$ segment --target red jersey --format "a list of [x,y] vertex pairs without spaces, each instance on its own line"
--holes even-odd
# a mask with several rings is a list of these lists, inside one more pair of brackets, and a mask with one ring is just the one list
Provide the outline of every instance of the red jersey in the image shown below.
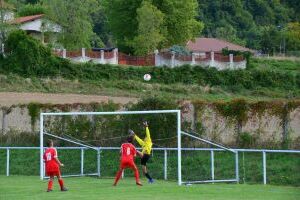
[[46,168],[46,172],[54,172],[59,171],[59,166],[56,160],[54,159],[57,158],[57,152],[55,148],[47,148],[45,151],[44,155],[43,157],[45,162]]
[[136,149],[133,144],[129,143],[123,143],[121,146],[121,160],[123,161],[127,160],[125,161],[133,161],[135,156],[136,156]]

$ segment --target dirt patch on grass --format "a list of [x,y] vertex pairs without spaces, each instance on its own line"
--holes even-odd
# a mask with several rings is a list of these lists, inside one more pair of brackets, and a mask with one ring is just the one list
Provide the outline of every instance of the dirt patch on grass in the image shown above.
[[110,100],[116,103],[125,104],[131,102],[137,102],[138,100],[137,98],[123,97],[113,97],[109,96],[93,95],[68,94],[61,94],[39,93],[26,93],[4,92],[0,92],[0,105],[3,106],[7,106],[21,104],[27,104],[33,102],[41,103],[62,104],[80,103],[103,102],[107,102]]

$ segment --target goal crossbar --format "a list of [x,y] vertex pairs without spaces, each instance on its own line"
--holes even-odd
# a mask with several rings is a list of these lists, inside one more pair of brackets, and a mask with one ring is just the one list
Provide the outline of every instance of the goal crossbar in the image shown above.
[[70,112],[46,113],[41,113],[41,116],[60,116],[77,115],[122,115],[139,114],[153,114],[174,113],[178,113],[181,111],[179,110],[151,110],[147,111],[125,111],[107,112]]

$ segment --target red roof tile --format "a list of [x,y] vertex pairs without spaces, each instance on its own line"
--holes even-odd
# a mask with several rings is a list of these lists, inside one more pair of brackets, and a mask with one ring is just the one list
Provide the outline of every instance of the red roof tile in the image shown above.
[[221,52],[223,48],[227,48],[230,50],[243,51],[247,51],[254,52],[251,49],[238,45],[222,40],[214,38],[196,38],[194,42],[193,41],[189,41],[187,44],[187,49],[193,52],[212,52],[210,51],[217,52]]
[[15,24],[19,24],[31,21],[42,18],[44,15],[45,14],[38,14],[40,15],[36,15],[21,17],[15,19],[15,21],[14,19],[12,23]]

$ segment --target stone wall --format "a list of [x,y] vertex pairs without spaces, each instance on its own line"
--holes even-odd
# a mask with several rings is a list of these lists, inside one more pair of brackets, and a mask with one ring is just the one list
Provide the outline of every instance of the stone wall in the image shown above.
[[[284,134],[287,134],[288,144],[289,148],[300,148],[300,107],[293,110],[288,114],[287,122],[287,128],[285,131],[283,125],[283,120],[280,115],[273,114],[267,110],[259,114],[254,114],[249,111],[247,113],[247,120],[239,125],[237,120],[224,116],[218,112],[214,106],[208,104],[201,107],[201,109],[195,109],[195,106],[190,102],[186,102],[184,106],[185,108],[184,119],[190,123],[190,128],[196,131],[204,137],[204,138],[213,140],[231,146],[240,146],[242,143],[249,142],[248,147],[258,147],[256,146],[271,148],[283,146],[284,140]],[[242,141],[246,139],[240,136],[246,134],[248,139],[252,141]]]
[[[196,110],[194,104],[190,102],[184,102],[182,105],[182,120],[189,125],[184,127],[185,129],[191,129],[202,135],[202,137],[227,145],[233,146],[237,146],[244,142],[241,134],[246,134],[254,142],[249,147],[277,148],[281,146],[284,140],[284,129],[282,120],[280,116],[271,114],[267,111],[261,114],[254,114],[248,113],[247,121],[246,121],[239,127],[239,125],[236,121],[222,115],[212,106],[208,104],[199,109]],[[2,134],[7,134],[10,130],[14,130],[22,132],[31,132],[33,131],[37,133],[39,129],[39,117],[32,121],[28,107],[24,106],[21,107],[17,106],[12,108],[8,113],[6,109],[2,108],[2,112],[0,112],[0,127],[2,131]],[[300,107],[299,107],[290,112],[288,117],[287,128],[287,136],[289,143],[288,148],[300,148]],[[71,110],[75,111],[86,111],[85,107],[79,107]],[[60,111],[56,108],[56,112]]]

